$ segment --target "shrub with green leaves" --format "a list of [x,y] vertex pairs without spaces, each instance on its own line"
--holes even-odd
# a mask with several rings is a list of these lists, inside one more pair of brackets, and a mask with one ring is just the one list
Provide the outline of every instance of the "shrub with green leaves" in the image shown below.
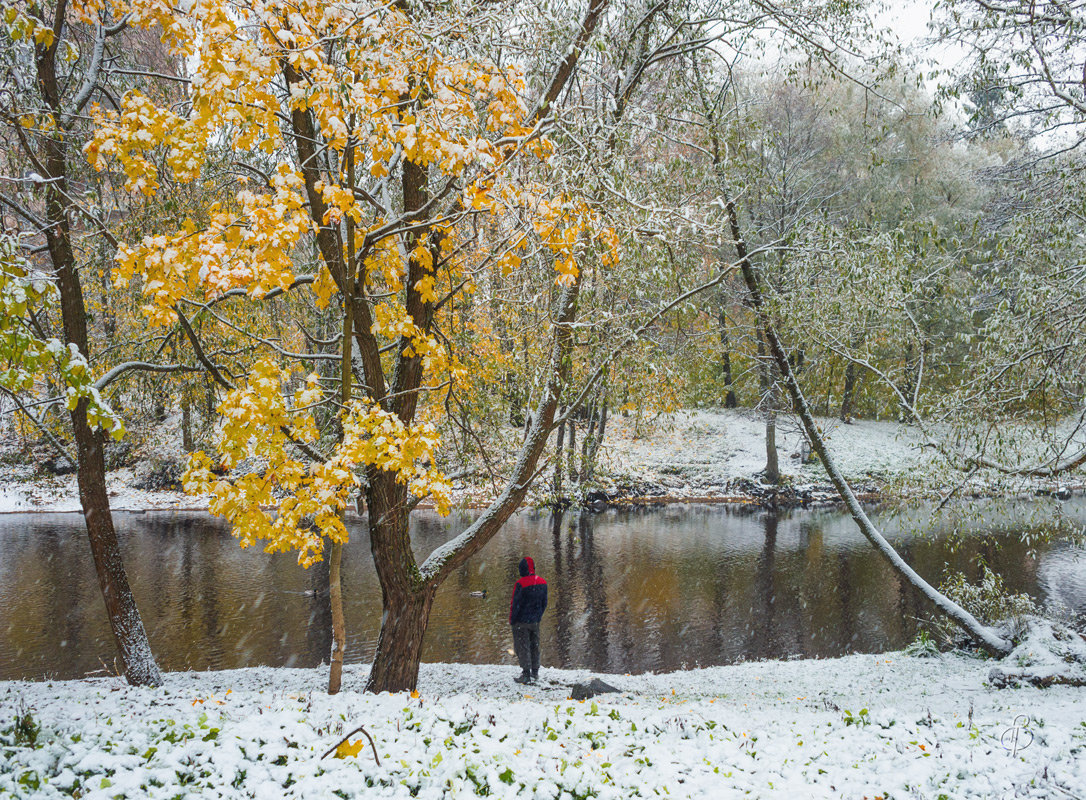
[[[940,589],[946,596],[961,606],[983,623],[989,625],[1001,625],[1007,628],[1011,638],[1017,640],[1024,629],[1024,619],[1029,616],[1042,616],[1042,610],[1028,594],[1010,592],[1006,587],[1002,577],[985,566],[980,581],[971,584],[961,572],[950,576],[941,584]],[[928,623],[935,640],[949,647],[960,646],[960,631],[946,619],[934,619]]]

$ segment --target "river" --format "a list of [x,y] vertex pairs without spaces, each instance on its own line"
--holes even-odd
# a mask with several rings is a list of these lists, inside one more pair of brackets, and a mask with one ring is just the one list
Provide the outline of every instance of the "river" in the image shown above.
[[[586,668],[603,672],[663,671],[767,658],[822,657],[897,649],[913,640],[925,608],[856,531],[849,518],[837,510],[764,511],[711,505],[561,515],[530,511],[518,513],[482,552],[447,581],[436,598],[424,648],[424,661],[513,664],[507,621],[509,596],[520,556],[531,555],[550,586],[550,604],[542,626],[543,667]],[[321,565],[303,570],[293,556],[240,548],[222,521],[198,512],[116,513],[118,533],[131,582],[159,663],[167,670],[220,669],[260,665],[305,667],[319,664],[330,652],[330,612]],[[0,679],[72,678],[115,671],[114,648],[79,514],[13,514],[0,517]],[[1078,613],[1086,613],[1086,554],[1064,543],[1036,543],[1033,556],[1022,539],[1040,537],[1044,520],[1057,512],[1081,525],[1086,516],[1086,500],[1046,501],[1027,504],[990,503],[946,514],[932,527],[925,509],[878,517],[897,547],[923,576],[938,584],[946,565],[976,578],[982,560],[1003,575],[1009,588]],[[371,659],[381,617],[380,594],[361,520],[356,520],[344,556],[343,575],[349,664]],[[418,512],[413,517],[413,541],[420,557],[463,529],[472,517]]]

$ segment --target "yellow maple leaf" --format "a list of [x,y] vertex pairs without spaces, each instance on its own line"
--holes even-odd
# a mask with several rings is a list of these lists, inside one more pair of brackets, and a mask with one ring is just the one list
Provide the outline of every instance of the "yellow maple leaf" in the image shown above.
[[336,749],[334,756],[336,758],[356,757],[364,747],[365,743],[364,739],[358,739],[353,742],[345,741],[340,744]]

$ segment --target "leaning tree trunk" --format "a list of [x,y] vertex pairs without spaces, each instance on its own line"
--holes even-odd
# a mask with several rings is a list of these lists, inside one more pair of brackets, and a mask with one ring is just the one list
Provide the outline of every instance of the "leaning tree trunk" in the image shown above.
[[[150,647],[143,624],[128,582],[113,523],[105,481],[105,469],[102,439],[88,422],[88,399],[82,398],[70,412],[77,452],[77,479],[81,503],[95,568],[110,624],[120,655],[126,679],[132,685],[160,685],[161,676]],[[66,344],[75,346],[88,361],[90,356],[86,309],[70,235],[69,215],[71,203],[67,181],[67,144],[63,127],[59,84],[55,69],[56,52],[62,38],[57,30],[52,44],[39,43],[35,50],[39,91],[52,113],[55,131],[44,136],[44,164],[46,171],[45,212],[49,227],[45,232],[49,254],[55,271],[61,303],[62,321]]]
[[100,439],[87,423],[87,399],[81,399],[71,414],[77,449],[77,481],[87,532],[100,589],[105,602],[109,622],[119,651],[126,680],[133,685],[161,685],[162,678],[150,647],[142,621],[128,582],[114,527],[106,489],[103,451]]
[[820,457],[826,471],[861,532],[884,558],[893,569],[933,604],[939,611],[958,625],[982,648],[998,657],[1011,653],[1012,644],[998,635],[993,629],[983,625],[971,614],[933,587],[909,566],[869,519],[843,475],[832,458],[789,363],[787,355],[763,303],[757,274],[746,253],[746,246],[740,234],[737,214],[733,201],[726,203],[729,220],[738,251],[741,270],[749,292],[749,302],[756,314],[773,358],[813,447]]

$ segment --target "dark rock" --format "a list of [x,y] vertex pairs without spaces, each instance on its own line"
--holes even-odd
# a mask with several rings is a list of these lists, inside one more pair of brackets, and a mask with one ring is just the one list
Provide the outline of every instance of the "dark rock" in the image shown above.
[[161,490],[181,491],[182,487],[181,479],[185,468],[184,454],[178,453],[174,454],[156,454],[138,466],[131,486],[138,489],[152,491]]
[[584,507],[598,513],[607,510],[610,499],[604,491],[592,491],[587,493],[584,499]]
[[75,465],[66,457],[58,454],[47,458],[42,463],[42,468],[51,473],[58,476],[70,474],[76,471]]
[[590,682],[573,684],[571,688],[571,699],[578,701],[589,699],[599,694],[614,693],[619,693],[621,690],[594,677]]

